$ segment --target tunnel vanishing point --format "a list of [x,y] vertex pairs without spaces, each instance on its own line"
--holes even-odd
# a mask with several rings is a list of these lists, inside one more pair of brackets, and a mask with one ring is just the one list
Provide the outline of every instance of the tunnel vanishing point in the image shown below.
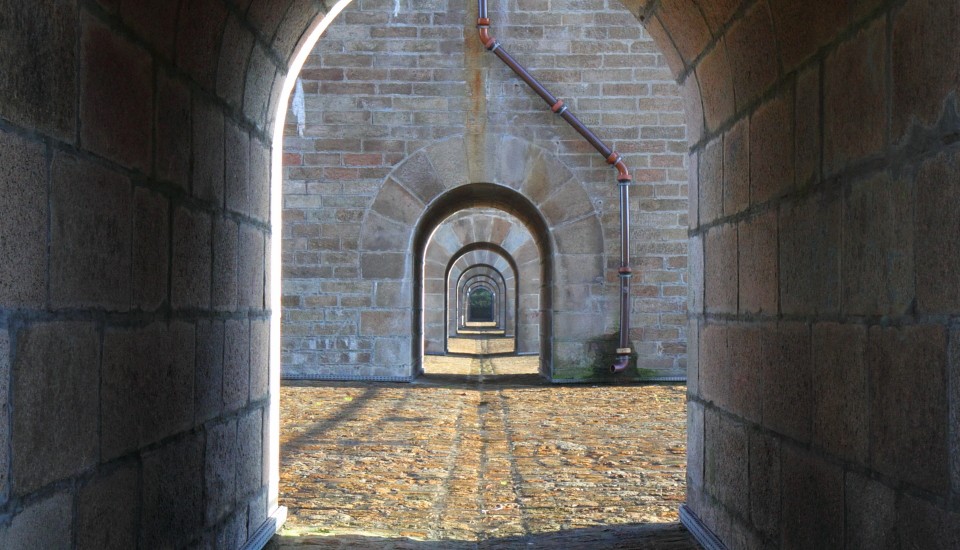
[[[421,374],[423,354],[448,354],[450,337],[468,329],[466,302],[480,288],[496,297],[494,319],[517,353],[538,354],[543,377],[555,382],[604,381],[614,361],[629,360],[623,380],[687,379],[687,499],[680,516],[702,543],[731,548],[958,548],[960,543],[960,15],[959,0],[522,0],[490,3],[483,15],[472,0],[0,0],[0,548],[261,548],[283,520],[277,494],[280,377],[409,381]],[[478,35],[478,18],[555,97],[554,116]],[[622,157],[604,158],[563,118],[565,105]],[[606,160],[628,164],[631,182],[620,182]]]

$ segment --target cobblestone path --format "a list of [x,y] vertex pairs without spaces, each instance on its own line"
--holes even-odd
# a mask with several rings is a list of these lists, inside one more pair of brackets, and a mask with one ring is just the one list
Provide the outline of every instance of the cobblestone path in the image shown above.
[[537,357],[483,358],[430,357],[425,369],[428,374],[412,384],[286,382],[282,389],[281,470],[280,503],[290,508],[286,525],[271,543],[271,548],[401,548],[408,549],[487,548],[643,548],[684,549],[698,547],[678,521],[678,508],[684,499],[685,453],[685,389],[683,385],[563,386],[545,384],[536,374]]

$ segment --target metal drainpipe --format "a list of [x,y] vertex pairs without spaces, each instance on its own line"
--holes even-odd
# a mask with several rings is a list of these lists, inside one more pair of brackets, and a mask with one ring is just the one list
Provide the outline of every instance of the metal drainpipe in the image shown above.
[[557,98],[552,94],[518,62],[513,58],[489,32],[490,26],[486,0],[478,0],[478,19],[477,24],[480,39],[486,49],[493,52],[505,64],[509,67],[538,95],[550,106],[552,112],[560,116],[593,146],[604,157],[606,161],[617,169],[620,195],[621,255],[618,275],[620,282],[620,319],[619,346],[616,350],[617,359],[610,367],[610,372],[617,373],[624,371],[629,363],[629,357],[632,352],[629,340],[630,323],[629,318],[630,295],[629,282],[632,272],[629,263],[629,185],[632,180],[628,169],[622,159],[621,155],[611,149],[591,131]]

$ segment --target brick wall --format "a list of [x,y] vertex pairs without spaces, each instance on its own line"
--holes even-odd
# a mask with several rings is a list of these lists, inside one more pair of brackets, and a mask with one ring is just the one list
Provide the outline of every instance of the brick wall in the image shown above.
[[[475,29],[475,4],[456,1],[409,2],[393,17],[391,1],[356,1],[348,7],[315,47],[300,75],[305,96],[305,131],[300,138],[293,112],[288,113],[284,154],[284,372],[289,375],[408,376],[419,358],[403,359],[391,368],[376,362],[375,340],[363,337],[362,313],[392,308],[376,303],[382,279],[364,275],[365,244],[360,242],[361,226],[371,220],[371,211],[402,211],[415,225],[430,204],[390,192],[390,206],[377,205],[386,184],[404,177],[396,171],[437,170],[447,187],[485,180],[487,154],[506,138],[525,144],[504,152],[512,156],[530,146],[557,160],[562,168],[540,193],[561,189],[544,208],[597,218],[602,234],[593,251],[597,268],[585,275],[556,260],[556,285],[570,277],[585,280],[560,293],[579,296],[580,302],[552,309],[558,338],[552,341],[568,368],[565,377],[589,376],[591,359],[582,342],[617,331],[616,268],[618,261],[619,231],[616,174],[576,133],[551,113],[509,70],[479,45]],[[634,17],[615,2],[560,3],[532,2],[490,4],[495,35],[612,147],[625,154],[636,181],[631,202],[634,275],[631,334],[642,368],[676,375],[685,367],[686,225],[686,137],[681,99],[662,55],[640,26],[626,24]],[[466,162],[459,166],[417,167],[417,152],[452,139],[464,143]],[[527,160],[507,157],[496,184],[520,186]],[[528,300],[520,317],[536,321],[539,302]],[[589,325],[589,337],[562,337]],[[409,329],[389,334],[389,338],[412,338]],[[401,278],[390,283],[406,288],[416,281]],[[580,307],[592,309],[593,316],[583,316]],[[577,187],[564,187],[569,178]]]

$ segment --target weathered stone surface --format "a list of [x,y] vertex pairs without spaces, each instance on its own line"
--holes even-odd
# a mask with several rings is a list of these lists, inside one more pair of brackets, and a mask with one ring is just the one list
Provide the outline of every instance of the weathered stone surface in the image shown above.
[[141,329],[108,329],[104,335],[103,369],[100,391],[102,422],[101,444],[100,453],[105,458],[113,458],[155,442],[190,427],[193,421],[194,387],[195,327],[182,321],[169,324],[155,323]]
[[111,30],[85,13],[81,20],[83,31],[81,46],[80,139],[82,146],[126,166],[147,173],[151,170],[152,138],[153,73],[152,62],[148,53]]
[[734,114],[734,93],[731,68],[729,62],[725,42],[721,39],[702,59],[696,70],[702,96],[706,127],[710,131],[715,131]]
[[596,217],[590,217],[556,228],[552,232],[557,242],[557,253],[565,255],[588,254],[593,254],[603,249],[603,240],[598,221]]
[[877,154],[881,150],[887,126],[887,119],[884,107],[886,99],[884,90],[887,77],[884,45],[886,41],[885,21],[881,18],[840,45],[825,61],[823,89],[824,111],[832,114],[823,121],[824,175],[835,174],[866,158]]
[[[225,169],[224,134],[224,116],[219,106],[194,96],[192,111],[192,140],[194,151],[191,176],[193,196],[206,201],[218,207],[222,205],[224,200],[224,173]],[[204,154],[197,154],[197,150],[202,150]]]
[[0,528],[0,547],[11,550],[60,549],[70,548],[72,543],[72,495],[68,493],[59,493],[27,507],[13,518],[9,526]]
[[134,217],[132,266],[133,272],[133,306],[148,311],[156,310],[166,301],[169,270],[169,208],[167,200],[162,196],[151,193],[145,189],[139,188],[135,190],[133,212]]
[[812,349],[814,413],[812,440],[813,444],[849,461],[865,465],[869,448],[868,436],[869,416],[867,366],[864,362],[866,331],[862,326],[831,323],[818,323],[813,326]]
[[63,3],[52,0],[42,0],[25,4],[17,0],[4,0],[0,5],[0,13],[7,14],[0,23],[5,30],[0,41],[0,49],[5,53],[0,58],[0,74],[5,75],[0,81],[0,95],[3,99],[3,117],[16,123],[73,143],[76,129],[77,45],[77,8],[75,3]]
[[800,73],[797,78],[795,101],[795,182],[798,188],[804,188],[816,182],[820,176],[821,158],[821,139],[820,110],[821,102],[819,66],[814,66]]
[[213,238],[214,244],[213,257],[212,304],[215,310],[232,311],[237,308],[239,294],[238,285],[238,264],[239,232],[237,223],[230,218],[214,218]]
[[903,495],[898,499],[897,508],[897,529],[899,548],[948,550],[960,546],[960,518],[957,513],[946,511],[912,495]]
[[141,543],[152,548],[177,547],[184,545],[197,534],[203,523],[204,447],[202,437],[198,434],[182,437],[144,455],[142,459],[142,494],[141,511],[142,517],[151,519],[141,526],[140,537]]
[[163,57],[172,60],[174,52],[174,40],[176,33],[178,6],[164,0],[117,0],[120,4],[120,17],[127,24],[143,39],[157,50]]
[[711,410],[705,414],[705,441],[704,445],[705,463],[705,489],[731,510],[742,516],[748,515],[750,510],[748,469],[749,463],[747,431],[744,426]]
[[723,387],[729,388],[723,401],[729,411],[751,421],[759,423],[762,418],[762,410],[761,389],[764,382],[762,364],[759,359],[762,355],[762,330],[748,325],[732,325],[727,328],[727,342],[728,348],[725,363],[720,374],[725,380]]
[[417,221],[424,208],[424,204],[400,184],[392,179],[388,179],[381,187],[372,206],[372,211],[376,212],[388,219],[407,225],[414,225]]
[[139,472],[136,466],[124,465],[119,468],[99,475],[80,489],[77,499],[76,538],[78,547],[83,548],[123,549],[136,547],[138,534],[139,488]]
[[723,209],[724,203],[724,160],[723,156],[724,148],[723,138],[717,138],[706,145],[699,155],[699,187],[700,193],[699,204],[701,224],[708,224],[721,217],[724,213]]
[[723,212],[728,215],[734,215],[744,210],[749,206],[750,180],[750,165],[749,161],[750,149],[750,119],[745,117],[739,121],[724,135],[723,142]]
[[364,279],[376,279],[399,280],[403,279],[407,272],[407,267],[409,260],[407,255],[399,253],[368,253],[363,255],[361,262],[361,274]]
[[237,427],[237,443],[238,447],[236,489],[237,498],[241,499],[259,491],[262,483],[263,457],[263,414],[262,409],[255,409],[238,420]]
[[947,448],[947,395],[945,378],[947,354],[945,329],[939,326],[916,325],[897,328],[870,327],[865,361],[869,368],[870,432],[870,454],[873,467],[881,472],[940,495],[946,492],[948,485]]
[[97,307],[121,311],[129,308],[131,292],[131,262],[132,196],[129,182],[126,178],[98,166],[61,153],[55,156],[53,163],[51,210],[51,257],[50,292],[53,305],[59,308],[82,307]]
[[549,225],[557,226],[574,219],[594,213],[594,207],[589,196],[579,182],[571,181],[559,187],[539,206]]
[[[250,155],[251,146],[249,136],[246,131],[231,120],[226,118],[224,132],[225,154],[225,200],[226,208],[238,213],[248,214],[252,212],[251,200]],[[258,183],[266,185],[263,181]]]
[[790,191],[794,185],[794,98],[792,93],[772,98],[758,108],[751,116],[749,137],[750,145],[750,204],[761,204],[777,198]]
[[254,41],[254,36],[241,22],[237,16],[231,15],[228,19],[223,33],[222,44],[217,71],[216,87],[218,95],[236,108],[242,105],[245,71]]
[[829,314],[838,312],[840,307],[841,201],[814,197],[795,203],[786,203],[780,209],[780,258],[779,262],[780,306],[783,314]]
[[155,115],[156,135],[155,160],[156,176],[164,181],[169,181],[185,191],[189,189],[190,164],[192,140],[191,113],[191,93],[188,86],[181,81],[168,75],[163,70],[157,73],[156,96],[156,111]]
[[[47,281],[47,192],[44,147],[7,132],[0,132],[0,220],[0,235],[5,236],[0,242],[0,303],[14,307],[41,307],[45,304]],[[0,84],[0,97],[2,97],[4,84]]]
[[360,334],[366,336],[398,336],[406,334],[410,329],[410,319],[411,315],[408,311],[398,310],[374,310],[360,312]]
[[705,415],[703,406],[698,403],[690,401],[687,406],[687,477],[688,485],[700,489],[704,488],[705,448],[704,438],[705,434]]
[[223,363],[223,401],[225,410],[231,411],[245,406],[248,401],[250,389],[250,347],[249,322],[244,320],[228,320],[225,324],[225,343]]
[[769,88],[775,81],[778,75],[778,66],[776,57],[771,53],[776,50],[775,33],[770,12],[766,3],[755,5],[746,12],[731,26],[726,35],[726,45],[733,71],[733,80],[737,109],[742,110]]
[[269,144],[265,144],[255,138],[251,138],[249,158],[250,166],[250,174],[248,185],[249,215],[262,222],[270,221],[271,158],[272,150]]
[[778,222],[776,210],[770,210],[751,219],[741,222],[738,226],[739,270],[738,285],[739,312],[769,315],[776,315],[778,311]]
[[800,441],[809,441],[812,428],[814,397],[812,392],[811,333],[809,325],[797,322],[780,322],[774,332],[772,324],[763,327],[762,357],[762,410],[764,426]]
[[253,227],[246,225],[240,225],[240,271],[238,275],[240,287],[240,307],[258,310],[263,309],[263,298],[266,287],[266,281],[264,277],[264,263],[265,259],[264,252],[263,233]]
[[189,210],[179,206],[174,212],[173,227],[173,239],[171,305],[174,309],[185,308],[209,308],[211,296],[211,267],[212,255],[211,248],[212,230],[210,216],[203,212]]
[[206,89],[213,90],[215,86],[217,61],[219,56],[220,39],[227,15],[226,5],[220,0],[197,0],[181,7],[176,39],[177,65],[189,73]]
[[922,312],[937,313],[951,313],[960,310],[960,239],[955,238],[960,230],[960,214],[955,209],[944,207],[960,200],[960,170],[958,166],[959,156],[948,157],[941,154],[923,164],[917,176],[915,187],[916,191],[916,283],[917,309]]
[[841,261],[842,273],[843,312],[847,314],[872,315],[902,314],[906,312],[914,299],[914,247],[913,203],[909,183],[901,179],[893,181],[888,176],[877,176],[853,185],[843,205],[843,241]]
[[779,534],[781,515],[781,445],[779,440],[752,430],[749,435],[749,467],[750,517],[753,527],[768,537],[776,540]]
[[206,497],[206,506],[205,510],[207,526],[216,525],[233,509],[236,497],[237,468],[239,452],[237,437],[237,423],[235,419],[208,427],[206,434],[206,443],[204,477],[204,490]]
[[15,494],[24,495],[52,482],[74,475],[97,462],[98,423],[99,336],[93,324],[77,323],[49,323],[35,325],[21,331],[17,337],[17,348],[12,367],[12,483]]
[[422,203],[428,203],[441,194],[445,188],[429,161],[425,153],[420,152],[410,157],[397,167],[391,175],[419,198]]
[[272,59],[260,44],[255,42],[247,69],[243,103],[244,115],[255,122],[262,128],[266,128],[266,122],[271,115],[267,110],[270,97],[270,92],[276,78],[277,68]]
[[737,313],[738,289],[737,226],[728,224],[712,228],[704,238],[704,275],[705,287],[704,296],[705,308],[708,313]]
[[892,110],[892,137],[894,142],[900,142],[912,125],[930,127],[943,116],[946,98],[952,93],[956,94],[960,80],[960,66],[953,61],[960,58],[960,28],[954,23],[960,19],[960,8],[955,3],[924,0],[911,0],[896,14],[892,30],[892,101],[897,107]]
[[217,416],[223,408],[223,371],[225,328],[223,322],[218,320],[203,320],[196,323],[196,364],[194,412],[194,423],[198,424]]
[[846,547],[853,548],[890,549],[899,548],[896,527],[897,518],[896,495],[893,490],[876,481],[851,472],[846,474],[845,489]]
[[[844,477],[840,468],[785,445],[782,449],[782,483],[781,540],[784,547],[817,549],[842,547],[844,537]],[[811,529],[810,525],[816,525],[817,529]]]
[[10,339],[6,329],[0,329],[0,502],[6,502],[10,492],[10,478],[9,474],[10,458],[10,427],[9,397],[10,381],[10,360],[11,356]]
[[276,366],[270,365],[270,319],[251,320],[250,347],[250,401],[258,401],[267,397],[270,371]]

